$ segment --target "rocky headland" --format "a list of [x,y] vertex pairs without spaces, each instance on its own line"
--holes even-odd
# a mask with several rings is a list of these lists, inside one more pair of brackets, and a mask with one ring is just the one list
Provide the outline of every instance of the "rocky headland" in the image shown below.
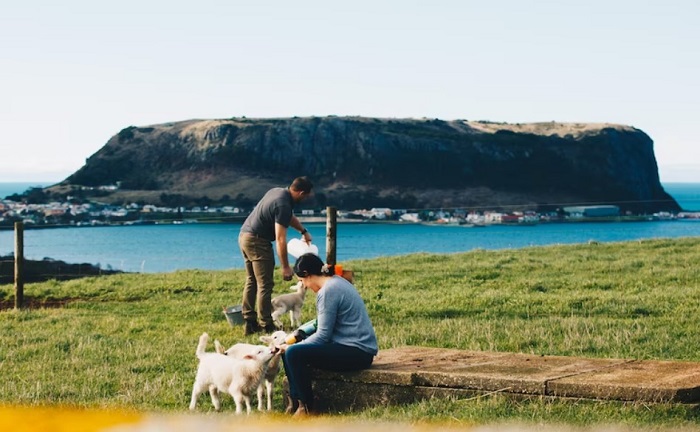
[[316,185],[316,200],[307,207],[335,206],[341,209],[384,207],[415,209],[432,208],[460,208],[468,210],[551,210],[567,205],[611,204],[619,206],[622,211],[638,214],[681,210],[676,201],[661,187],[652,141],[643,131],[630,126],[608,124],[554,123],[510,124],[480,121],[425,119],[398,119],[330,116],[326,117],[292,118],[193,120],[139,127],[127,127],[114,136],[76,172],[64,181],[48,190],[54,196],[78,195],[96,191],[101,201],[118,203],[141,202],[171,205],[205,201],[242,206],[253,205],[269,187],[287,185],[296,176],[307,175]]

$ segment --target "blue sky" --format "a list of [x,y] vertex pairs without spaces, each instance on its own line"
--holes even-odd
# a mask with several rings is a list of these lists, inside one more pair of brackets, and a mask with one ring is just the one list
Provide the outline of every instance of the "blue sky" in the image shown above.
[[700,117],[700,2],[685,0],[647,1],[588,0],[584,1],[379,1],[233,1],[123,0],[118,2],[29,0],[4,3],[0,9],[0,181],[59,181],[74,172],[113,135],[128,125],[138,126],[196,118],[269,117],[348,115],[483,120],[510,122],[604,122],[630,125],[645,131],[653,139],[662,182],[700,181],[700,150],[695,125]]

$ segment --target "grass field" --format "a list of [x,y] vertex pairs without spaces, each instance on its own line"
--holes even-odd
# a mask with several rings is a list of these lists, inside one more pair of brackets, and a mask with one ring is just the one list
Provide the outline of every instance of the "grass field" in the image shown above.
[[[380,349],[409,345],[570,356],[700,361],[698,321],[700,310],[700,238],[617,243],[570,245],[443,255],[420,254],[403,257],[343,262],[355,271],[357,287],[364,299],[378,334]],[[187,408],[196,365],[194,349],[203,330],[226,345],[241,341],[255,342],[256,337],[243,337],[242,327],[231,328],[221,311],[223,306],[240,303],[244,273],[240,271],[192,271],[159,274],[126,274],[69,281],[28,284],[24,294],[34,305],[43,303],[52,307],[33,307],[19,312],[6,308],[13,303],[13,285],[0,285],[0,366],[0,405],[44,406],[65,405],[81,407],[136,410],[142,412],[183,413]],[[631,425],[649,430],[656,428],[688,428],[700,431],[700,409],[693,405],[541,400],[517,401],[498,395],[470,400],[433,400],[400,407],[381,406],[361,412],[336,414],[336,418],[358,420],[434,421],[460,425],[503,423],[588,425],[609,424]],[[309,292],[302,320],[314,317],[314,294]],[[212,411],[206,395],[199,400],[198,412]],[[277,280],[276,294],[286,292],[291,283]],[[224,399],[224,411],[234,410],[231,398]],[[275,408],[283,409],[278,385]]]

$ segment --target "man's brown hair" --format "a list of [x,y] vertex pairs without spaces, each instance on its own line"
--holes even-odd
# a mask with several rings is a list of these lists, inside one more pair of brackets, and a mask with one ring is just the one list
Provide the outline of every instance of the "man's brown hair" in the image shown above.
[[304,177],[298,177],[294,179],[290,187],[292,190],[300,192],[310,193],[313,188],[313,184],[307,177],[303,176]]

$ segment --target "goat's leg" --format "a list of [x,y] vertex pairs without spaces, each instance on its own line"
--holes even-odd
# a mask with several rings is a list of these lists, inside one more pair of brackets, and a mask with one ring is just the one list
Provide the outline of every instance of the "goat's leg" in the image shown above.
[[[297,327],[301,325],[301,307],[296,307],[298,308],[294,308],[292,312],[293,321],[296,321],[296,325]],[[295,327],[294,324],[293,327]]]
[[233,398],[235,403],[236,409],[235,413],[237,414],[235,415],[240,415],[242,412],[242,408],[243,396],[241,392],[235,391],[237,392],[232,392],[231,395]]
[[216,411],[220,411],[221,407],[221,402],[218,394],[218,390],[216,386],[210,384],[209,388],[209,392],[214,406]]
[[246,411],[247,415],[250,415],[251,411],[250,397],[246,394],[243,394],[243,399],[245,402],[246,407]]
[[206,389],[201,387],[196,381],[193,386],[191,401],[189,407],[190,410],[194,410],[196,407],[197,400],[199,395],[200,394]]
[[258,387],[257,389],[258,409],[259,411],[263,411],[263,383],[261,382]]
[[272,398],[273,386],[273,382],[266,380],[265,379],[265,384],[267,396],[267,410],[270,411],[272,410]]
[[274,323],[277,328],[281,329],[283,328],[283,324],[280,319],[280,315],[283,315],[283,312],[278,311],[280,310],[275,310],[271,315],[272,319]]

